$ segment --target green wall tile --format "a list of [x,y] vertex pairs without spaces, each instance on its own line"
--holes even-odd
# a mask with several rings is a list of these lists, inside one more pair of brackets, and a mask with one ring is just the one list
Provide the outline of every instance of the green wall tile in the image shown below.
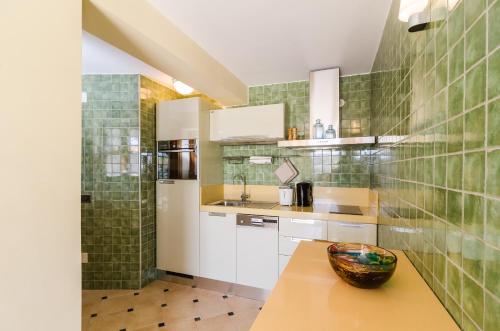
[[488,98],[491,100],[500,95],[500,51],[498,48],[488,59]]
[[463,299],[464,311],[470,316],[473,321],[481,327],[483,324],[484,300],[484,290],[470,278],[464,274],[463,281]]
[[465,36],[465,51],[466,67],[467,69],[473,66],[477,61],[481,59],[485,56],[486,48],[486,16],[484,16],[472,26],[470,30],[468,30]]
[[466,27],[468,27],[473,24],[474,20],[476,20],[483,12],[487,5],[487,0],[463,0],[465,1],[465,17]]
[[460,155],[452,155],[448,156],[447,161],[447,187],[455,189],[462,189],[462,184],[463,162],[463,157],[460,153]]
[[448,24],[448,38],[450,46],[454,45],[463,34],[464,32],[464,3],[465,2],[461,1],[452,12],[449,19]]
[[447,193],[447,218],[449,222],[459,227],[463,226],[462,225],[462,208],[463,210],[462,201],[462,192],[450,191],[450,189]]
[[484,257],[484,243],[476,237],[466,234],[463,238],[463,242],[462,246],[463,252],[463,269],[474,279],[481,285],[483,281]]
[[484,173],[485,167],[484,152],[474,152],[472,153],[466,153],[464,156],[464,177],[463,186],[464,190],[483,193],[484,189]]
[[490,102],[488,106],[488,121],[487,136],[487,140],[488,146],[496,146],[500,145],[500,130],[497,128],[500,128],[500,99]]
[[435,185],[445,187],[447,178],[446,174],[447,164],[447,159],[444,155],[435,159],[434,172],[434,181]]
[[495,295],[500,297],[500,250],[486,245],[485,248],[485,287]]
[[462,302],[462,273],[459,268],[449,261],[447,264],[447,284],[448,292],[453,299],[457,302]]
[[464,216],[463,220],[464,224],[464,230],[481,238],[483,237],[484,221],[484,201],[483,197],[475,195],[469,194],[464,194]]
[[500,220],[500,201],[491,199],[487,199],[487,205],[486,213],[487,213],[485,228],[485,240],[495,246],[500,248],[500,222],[497,220]]
[[484,147],[485,139],[485,113],[484,108],[482,106],[478,108],[471,111],[465,115],[465,126],[464,131],[465,149],[471,149],[480,148]]
[[462,113],[464,108],[464,81],[463,77],[451,84],[449,88],[448,101],[448,111],[449,117]]
[[487,193],[497,196],[500,196],[500,184],[499,180],[500,176],[500,150],[496,150],[487,153],[487,177],[486,181],[487,189]]
[[486,65],[484,60],[468,72],[466,73],[465,96],[465,109],[470,109],[485,101],[486,89]]
[[500,43],[500,34],[497,32],[500,31],[500,20],[497,19],[500,17],[500,4],[497,0],[488,12],[488,38],[489,36],[488,42],[490,51],[494,50]]
[[484,314],[485,318],[484,331],[494,331],[500,329],[500,319],[497,317],[500,316],[500,301],[499,301],[488,293],[485,293],[485,312]]
[[447,145],[447,149],[448,153],[457,152],[463,150],[463,115],[448,122],[448,130]]

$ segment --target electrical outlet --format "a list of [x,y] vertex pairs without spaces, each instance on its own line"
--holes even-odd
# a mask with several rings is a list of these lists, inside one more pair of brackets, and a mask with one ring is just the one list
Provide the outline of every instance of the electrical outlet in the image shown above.
[[81,254],[81,258],[83,264],[88,263],[88,253],[86,253],[82,252]]

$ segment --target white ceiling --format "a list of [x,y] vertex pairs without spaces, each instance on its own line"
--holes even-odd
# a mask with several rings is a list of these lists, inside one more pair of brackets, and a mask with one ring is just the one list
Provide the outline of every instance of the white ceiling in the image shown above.
[[143,62],[123,51],[111,45],[89,33],[82,31],[82,74],[141,74],[160,82],[171,88],[173,87],[172,77]]
[[307,79],[309,70],[335,66],[340,66],[342,75],[347,75],[370,72],[392,0],[254,0],[250,1],[238,0],[149,0],[167,18],[246,84],[252,85],[301,80]]

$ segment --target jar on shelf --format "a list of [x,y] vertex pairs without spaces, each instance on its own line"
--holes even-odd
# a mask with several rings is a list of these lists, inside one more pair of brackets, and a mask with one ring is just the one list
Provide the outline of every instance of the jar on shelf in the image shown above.
[[314,125],[314,139],[323,139],[324,137],[324,127],[320,119],[317,119],[315,124]]

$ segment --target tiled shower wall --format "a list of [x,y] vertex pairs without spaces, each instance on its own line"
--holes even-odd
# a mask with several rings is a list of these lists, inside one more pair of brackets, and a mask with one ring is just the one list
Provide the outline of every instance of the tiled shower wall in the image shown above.
[[82,79],[83,90],[87,97],[87,102],[83,102],[82,194],[90,194],[93,202],[82,204],[82,251],[87,252],[89,262],[83,265],[83,289],[140,288],[140,244],[139,165],[139,142],[140,138],[139,121],[139,75],[85,75]]
[[174,92],[139,75],[84,75],[82,85],[88,101],[82,103],[83,113],[82,166],[82,194],[92,195],[92,203],[82,203],[82,252],[87,252],[89,262],[83,265],[83,289],[122,289],[139,288],[154,278],[155,250],[154,232],[155,226],[155,123],[154,102],[164,99],[172,99],[178,97]]
[[[249,184],[266,185],[276,185],[280,184],[274,173],[286,156],[296,167],[300,174],[295,181],[309,180],[319,186],[352,187],[368,187],[370,179],[369,170],[369,149],[348,147],[340,149],[309,151],[278,148],[274,145],[247,145],[243,146],[224,146],[224,157],[247,156],[257,155],[262,156],[273,156],[273,165],[250,165],[246,157],[241,164],[235,164],[235,160],[225,160],[224,165],[224,181],[228,184],[232,183],[233,177],[238,174],[246,175]],[[296,82],[249,87],[249,105],[262,105],[280,103],[285,103],[285,129],[292,127],[297,127],[299,136],[309,138],[309,81],[300,81]],[[370,123],[371,74],[366,75],[346,76],[340,78],[340,94],[345,103],[341,110],[341,137],[370,135]]]
[[[466,330],[500,330],[500,182],[500,106],[500,49],[500,0],[462,0],[449,12],[446,20],[433,24],[422,32],[408,33],[406,24],[398,21],[399,1],[393,1],[372,73],[372,134],[380,136],[380,142],[374,151],[373,186],[379,193],[381,213],[379,231],[379,242],[382,246],[404,249],[418,270],[461,327]],[[430,1],[432,6],[437,7],[437,1]]]

